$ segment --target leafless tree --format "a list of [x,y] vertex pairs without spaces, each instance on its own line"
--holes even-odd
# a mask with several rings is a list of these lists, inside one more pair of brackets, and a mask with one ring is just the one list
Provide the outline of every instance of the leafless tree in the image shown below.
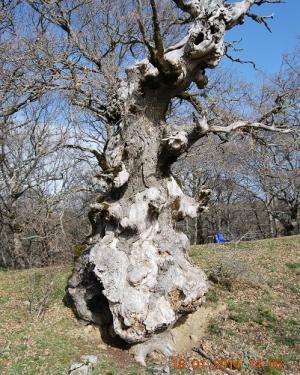
[[291,136],[289,137],[272,137],[273,145],[268,147],[264,146],[257,146],[253,149],[246,144],[242,153],[243,157],[240,161],[240,169],[237,174],[234,182],[239,186],[243,188],[246,196],[255,198],[256,201],[261,203],[268,216],[269,232],[270,236],[297,234],[299,230],[299,194],[300,190],[299,181],[299,141]]
[[80,177],[76,170],[78,162],[70,159],[63,146],[67,143],[70,136],[67,125],[51,122],[56,120],[54,114],[54,104],[44,99],[39,101],[33,105],[27,106],[26,110],[19,112],[17,117],[7,116],[6,126],[1,129],[0,189],[1,225],[1,265],[8,267],[21,267],[44,266],[58,259],[68,258],[72,252],[72,245],[66,239],[66,229],[72,211],[68,206],[69,201],[80,187]]
[[[237,132],[231,135],[210,137],[197,143],[177,165],[174,171],[193,194],[204,185],[212,190],[209,212],[200,214],[196,219],[186,219],[186,230],[193,242],[211,242],[216,231],[223,231],[228,241],[246,235],[243,240],[296,233],[299,231],[298,206],[299,185],[298,180],[299,140],[298,136],[299,122],[299,56],[297,49],[284,57],[280,71],[275,75],[265,77],[261,86],[238,81],[227,71],[218,70],[209,83],[210,88],[203,90],[209,105],[209,112],[217,113],[228,121],[242,109],[252,118],[269,114],[266,120],[269,124],[278,123],[287,124],[294,129],[293,133],[284,135],[276,133],[263,134],[257,130]],[[275,102],[277,109],[273,108]]]
[[270,134],[262,140],[257,133],[251,134],[252,138],[244,147],[238,146],[236,161],[240,166],[239,177],[236,182],[245,188],[246,193],[251,195],[261,202],[264,206],[269,218],[270,236],[296,234],[299,229],[299,135],[299,101],[300,73],[299,56],[296,51],[284,57],[281,70],[277,75],[265,81],[257,96],[249,99],[253,110],[260,113],[264,111],[268,113],[271,101],[275,100],[277,108],[269,118],[269,123],[276,121],[287,124],[294,129],[294,133],[284,135]]

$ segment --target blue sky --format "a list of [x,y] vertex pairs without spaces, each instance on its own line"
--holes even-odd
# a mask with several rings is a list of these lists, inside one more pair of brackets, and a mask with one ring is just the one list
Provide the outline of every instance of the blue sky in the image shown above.
[[[264,26],[257,23],[248,18],[245,24],[237,27],[227,33],[226,41],[242,40],[238,47],[245,49],[240,53],[235,53],[235,56],[245,60],[251,60],[255,62],[258,68],[267,74],[275,73],[280,69],[282,55],[293,50],[297,42],[297,36],[300,36],[300,24],[299,20],[300,12],[300,0],[288,0],[283,4],[268,4],[259,7],[253,6],[250,12],[262,15],[269,15],[274,13],[274,19],[269,21],[269,25],[272,30],[271,34]],[[244,65],[230,62],[226,59],[223,63],[230,66],[238,72],[241,77],[250,81],[257,77],[257,72],[253,69],[251,65]]]

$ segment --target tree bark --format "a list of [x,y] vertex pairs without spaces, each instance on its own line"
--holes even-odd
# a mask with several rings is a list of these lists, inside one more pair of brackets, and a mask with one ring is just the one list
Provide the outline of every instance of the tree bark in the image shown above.
[[22,235],[23,229],[17,218],[18,217],[17,212],[17,200],[12,199],[12,201],[10,209],[10,226],[9,224],[12,234],[12,249],[11,253],[13,254],[13,264],[14,268],[18,268],[22,269],[26,268],[26,262],[23,245],[22,239]]

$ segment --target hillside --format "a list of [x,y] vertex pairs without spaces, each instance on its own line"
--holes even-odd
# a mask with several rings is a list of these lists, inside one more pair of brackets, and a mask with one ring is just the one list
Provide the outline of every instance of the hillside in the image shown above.
[[[207,272],[211,281],[211,287],[207,299],[207,306],[216,310],[220,304],[226,304],[226,310],[209,321],[204,335],[199,336],[199,346],[212,357],[217,360],[233,358],[240,361],[242,366],[241,373],[249,373],[269,375],[288,374],[300,374],[300,367],[298,362],[300,347],[299,336],[300,324],[299,320],[300,312],[300,236],[295,236],[278,239],[241,243],[236,246],[231,245],[219,246],[213,245],[192,247],[191,257]],[[78,359],[81,355],[94,354],[100,359],[94,374],[126,374],[131,375],[153,373],[151,366],[146,370],[136,365],[125,351],[107,346],[101,339],[99,332],[91,327],[83,327],[74,317],[70,309],[64,306],[62,300],[67,279],[71,271],[71,267],[53,267],[45,269],[36,269],[21,271],[0,271],[0,373],[7,375],[30,375],[43,374],[58,375],[65,374],[71,361]],[[185,359],[200,358],[196,353],[186,353]],[[195,373],[213,373],[207,366],[204,370],[196,369]],[[189,373],[185,370],[173,371],[177,373]],[[250,361],[256,358],[255,363]]]

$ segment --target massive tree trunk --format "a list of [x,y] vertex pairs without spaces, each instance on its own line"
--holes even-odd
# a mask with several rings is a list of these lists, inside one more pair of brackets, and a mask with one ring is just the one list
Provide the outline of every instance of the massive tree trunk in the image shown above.
[[[192,21],[188,34],[176,45],[165,49],[161,39],[155,2],[151,0],[155,47],[146,42],[150,57],[127,69],[127,81],[121,82],[116,101],[111,107],[110,118],[117,118],[115,130],[99,160],[103,173],[97,177],[105,192],[91,208],[90,217],[93,228],[88,249],[78,261],[68,287],[68,292],[78,316],[88,322],[111,326],[113,332],[130,344],[144,342],[156,334],[169,328],[183,315],[193,312],[204,300],[208,285],[205,274],[193,265],[188,257],[189,241],[187,237],[174,229],[174,222],[187,216],[194,218],[207,206],[209,191],[201,191],[198,197],[192,198],[183,193],[178,183],[172,176],[170,170],[172,163],[196,141],[208,132],[229,131],[249,124],[239,122],[226,129],[208,124],[199,107],[200,116],[192,127],[172,127],[166,125],[165,113],[172,98],[179,97],[195,103],[186,91],[193,82],[201,89],[207,84],[205,69],[215,67],[225,52],[224,31],[242,22],[245,14],[254,1],[247,0],[234,4],[228,4],[221,0],[204,1],[194,0],[187,4],[180,0],[173,0],[181,10],[188,13]],[[145,38],[145,30],[140,18],[140,29]],[[114,113],[116,107],[118,114]]]
[[[111,186],[110,194],[99,197],[98,202],[91,207],[94,220],[94,231],[91,238],[92,244],[87,252],[82,256],[77,265],[68,289],[80,318],[100,324],[110,319],[116,334],[129,343],[140,342],[175,323],[179,316],[194,311],[200,305],[207,290],[207,281],[203,272],[192,265],[188,257],[189,239],[183,234],[174,229],[175,220],[188,215],[195,217],[205,202],[206,193],[201,196],[199,202],[184,195],[178,184],[169,172],[169,157],[177,153],[177,145],[174,139],[163,141],[166,128],[164,116],[170,97],[166,92],[151,89],[146,91],[144,98],[130,107],[123,125],[122,133],[112,137],[106,149],[105,158],[107,165],[107,177]],[[173,154],[168,146],[175,148]]]

